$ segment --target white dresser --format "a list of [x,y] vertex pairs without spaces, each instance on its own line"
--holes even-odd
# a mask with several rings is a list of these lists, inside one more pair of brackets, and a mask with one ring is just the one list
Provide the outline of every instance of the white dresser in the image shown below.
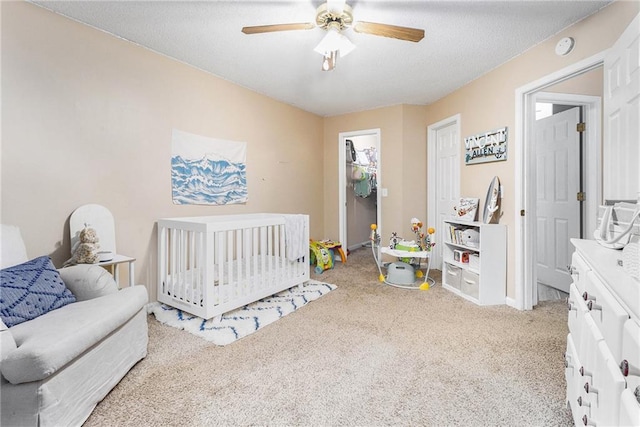
[[622,255],[621,251],[606,249],[594,241],[571,239],[576,249],[573,255],[571,270],[573,279],[568,300],[568,319],[569,331],[565,356],[565,374],[567,386],[567,399],[576,425],[613,426],[640,426],[640,366],[640,283],[625,272],[618,262]]

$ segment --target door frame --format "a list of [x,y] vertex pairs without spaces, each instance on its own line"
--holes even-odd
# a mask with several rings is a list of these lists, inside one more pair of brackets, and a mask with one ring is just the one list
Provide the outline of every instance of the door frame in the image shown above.
[[[437,132],[438,130],[453,124],[457,126],[457,133],[460,141],[461,129],[461,114],[459,113],[439,121],[428,126],[427,131],[427,187],[427,224],[434,224],[437,228],[439,225],[435,222],[438,218],[436,206],[437,202],[437,187],[436,183],[437,165],[436,159],[437,147]],[[437,248],[443,248],[442,242],[436,242],[437,255],[439,254],[440,263],[438,263],[438,257],[436,257],[436,263],[433,264],[434,268],[441,267],[442,259],[442,250]],[[460,153],[458,153],[458,159],[460,159]],[[460,194],[460,187],[457,192]],[[461,172],[459,164],[459,172]]]
[[[585,73],[603,65],[608,48],[596,54],[516,89],[515,94],[515,178],[515,286],[515,300],[507,297],[506,304],[521,310],[532,310],[534,303],[534,290],[536,286],[535,256],[536,252],[535,241],[535,223],[536,201],[534,196],[535,184],[532,179],[532,157],[533,145],[531,141],[532,124],[535,119],[535,100],[538,93],[553,85]],[[595,167],[599,167],[601,141],[600,132],[594,138],[590,138],[587,150],[597,155],[595,159],[588,159],[587,168]],[[595,187],[598,195],[592,203],[587,204],[587,217],[593,216],[595,221],[595,212],[591,213],[589,209],[593,209],[593,203],[597,206],[600,195],[601,172],[598,168],[596,176],[588,178],[586,184],[591,189]],[[593,111],[589,114],[595,114],[595,105]]]
[[338,212],[339,218],[339,238],[343,248],[348,248],[347,234],[346,203],[346,140],[354,137],[365,136],[374,136],[377,142],[376,148],[378,156],[377,163],[376,182],[378,190],[376,193],[376,200],[377,204],[376,211],[376,219],[378,232],[381,233],[382,227],[382,176],[381,133],[380,128],[345,132],[339,132],[338,145],[339,178],[338,181],[339,208]]

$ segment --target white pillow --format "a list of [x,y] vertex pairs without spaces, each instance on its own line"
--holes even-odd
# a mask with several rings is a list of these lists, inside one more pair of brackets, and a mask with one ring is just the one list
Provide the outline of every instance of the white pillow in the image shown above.
[[0,268],[5,268],[23,263],[29,260],[27,254],[26,248],[20,233],[20,229],[16,226],[2,224],[0,230],[0,246],[1,250],[0,261]]
[[91,264],[79,264],[71,267],[62,268],[58,271],[67,288],[73,293],[77,301],[84,301],[105,295],[118,292],[118,287],[112,275],[104,268]]

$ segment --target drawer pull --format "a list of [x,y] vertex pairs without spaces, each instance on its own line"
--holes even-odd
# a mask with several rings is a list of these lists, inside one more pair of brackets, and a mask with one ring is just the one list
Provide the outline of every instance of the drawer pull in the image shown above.
[[589,407],[592,405],[589,402],[585,401],[583,401],[582,396],[579,396],[577,399],[579,406],[584,407]]
[[570,275],[575,275],[577,279],[578,277],[579,279],[579,272],[575,267],[571,265],[567,265],[567,269]]
[[[580,374],[584,377],[585,376],[593,377],[592,373],[584,368],[584,366],[581,366],[579,370]],[[588,390],[587,391],[588,393]]]
[[584,301],[596,301],[596,297],[592,296],[591,296],[585,291],[582,295]]
[[602,311],[602,306],[594,303],[594,300],[590,300],[587,304],[589,311],[598,310]]
[[578,311],[577,310],[577,307],[574,306],[573,301],[569,298],[571,297],[567,297],[566,299],[567,307],[569,311],[574,310]]
[[598,393],[598,389],[594,388],[595,387],[590,386],[588,382],[586,382],[584,386],[584,389],[587,394],[591,393],[597,395]]
[[570,355],[566,353],[564,353],[563,357],[564,361],[564,365],[566,369],[570,369],[569,368],[573,369],[574,367],[571,363],[571,359],[572,359]]
[[640,376],[640,369],[639,369],[634,366],[629,364],[628,360],[624,359],[620,364],[620,368],[622,375],[626,377],[630,375],[633,376]]
[[593,420],[588,419],[587,415],[584,415],[582,418],[582,420],[585,426],[595,426],[598,424]]

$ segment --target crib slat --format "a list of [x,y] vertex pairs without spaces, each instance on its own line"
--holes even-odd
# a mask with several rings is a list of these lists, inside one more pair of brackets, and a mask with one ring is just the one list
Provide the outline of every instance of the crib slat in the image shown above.
[[285,229],[284,225],[277,227],[279,228],[280,248],[277,259],[280,264],[280,268],[279,272],[278,276],[279,278],[281,273],[284,277],[289,278],[290,276],[290,270],[286,269],[288,261],[286,257],[285,236]]
[[244,248],[243,255],[244,259],[243,264],[245,268],[245,279],[247,282],[247,293],[251,293],[252,289],[250,270],[251,262],[251,228],[246,228],[242,230],[244,242]]
[[202,264],[204,269],[203,298],[205,306],[205,311],[207,315],[213,316],[215,312],[215,307],[219,301],[218,288],[215,284],[215,279],[216,267],[215,262],[217,254],[215,243],[215,233],[211,231],[207,230],[204,243],[206,250]]
[[189,230],[187,233],[186,265],[187,279],[188,299],[192,304],[196,304],[195,285],[194,262],[194,258],[193,258],[195,243],[194,239],[195,233]]
[[[253,239],[252,255],[253,267],[253,276],[258,277],[258,271],[259,249],[259,227],[254,227],[252,231]],[[256,279],[254,284],[255,284],[256,288],[260,289],[260,284]]]
[[261,227],[260,229],[261,235],[261,239],[260,243],[261,247],[260,254],[261,265],[260,284],[260,288],[262,289],[266,287],[265,280],[265,274],[267,270],[267,227]]
[[158,228],[158,274],[159,294],[164,295],[167,290],[167,267],[166,258],[163,252],[167,248],[166,235],[166,227],[162,226],[159,223]]
[[242,267],[244,262],[243,257],[243,229],[239,229],[235,231],[236,243],[236,264],[236,272],[239,294],[244,296],[246,293],[246,288],[245,283],[243,280],[243,274]]
[[219,298],[217,302],[219,304],[226,302],[226,296],[224,283],[225,257],[225,247],[224,242],[225,232],[220,232],[215,234],[218,240],[217,250],[218,252],[217,260],[218,278],[218,290],[217,290]]
[[170,258],[171,256],[170,267],[170,272],[171,276],[170,285],[170,291],[171,295],[175,297],[176,267],[176,251],[177,253],[176,245],[177,247],[176,240],[176,235],[177,231],[174,227],[171,230],[170,242],[171,246]]

